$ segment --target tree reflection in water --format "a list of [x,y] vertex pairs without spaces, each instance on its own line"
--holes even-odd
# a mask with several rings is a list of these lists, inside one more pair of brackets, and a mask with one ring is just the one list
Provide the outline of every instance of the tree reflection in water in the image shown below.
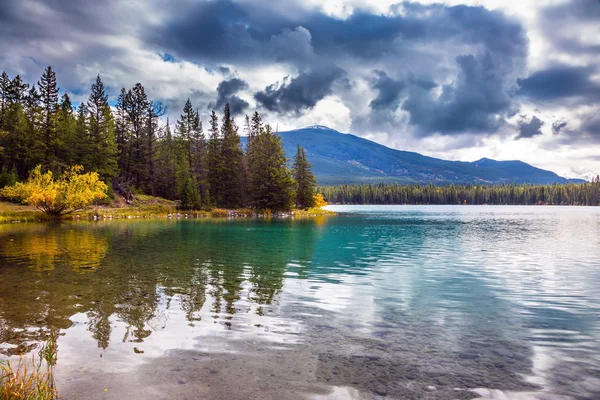
[[[100,349],[108,349],[112,340],[142,342],[156,330],[165,329],[172,304],[175,299],[191,325],[210,322],[201,320],[201,312],[206,306],[216,322],[221,320],[224,328],[231,329],[236,312],[264,314],[264,308],[274,302],[282,289],[287,263],[307,263],[311,258],[319,226],[313,221],[275,221],[260,223],[250,221],[218,222],[181,221],[175,222],[155,221],[111,222],[99,223],[36,224],[0,227],[0,282],[7,282],[0,295],[0,352],[11,355],[27,352],[46,339],[51,329],[68,329],[72,324],[71,317],[79,312],[87,315],[88,330]],[[124,337],[113,338],[111,317],[126,325]]]

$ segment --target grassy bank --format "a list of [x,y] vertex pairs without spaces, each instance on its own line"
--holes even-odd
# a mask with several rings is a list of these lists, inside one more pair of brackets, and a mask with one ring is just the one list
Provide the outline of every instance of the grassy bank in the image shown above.
[[[286,218],[310,217],[336,214],[319,208],[312,208],[308,210],[294,210],[286,212],[257,211],[249,209],[240,209],[232,210],[218,209],[191,211],[178,210],[176,202],[150,196],[139,195],[133,204],[126,204],[121,201],[116,201],[108,205],[97,205],[84,210],[62,216],[60,220],[90,220],[123,219],[158,218],[241,218],[263,218],[267,217]],[[0,202],[0,223],[37,222],[52,220],[56,219],[45,214],[33,207],[7,202]]]

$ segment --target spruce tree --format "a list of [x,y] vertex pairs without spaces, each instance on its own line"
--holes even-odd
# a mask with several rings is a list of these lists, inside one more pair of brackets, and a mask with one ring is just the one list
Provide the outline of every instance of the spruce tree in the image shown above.
[[56,114],[58,107],[58,89],[55,73],[49,65],[45,70],[38,84],[42,104],[43,120],[42,124],[43,142],[43,147],[45,154],[45,162],[46,166],[52,169],[56,169],[56,157],[57,149],[60,145],[60,140],[56,135]]
[[61,100],[58,111],[57,124],[57,136],[61,138],[61,145],[58,150],[58,157],[65,166],[76,165],[81,161],[75,158],[76,140],[75,132],[76,128],[76,121],[71,100],[66,92],[61,98]]
[[117,156],[117,147],[115,139],[115,124],[103,83],[99,75],[91,86],[91,92],[87,104],[89,119],[88,133],[89,137],[89,152],[84,158],[88,170],[97,171],[104,180],[110,180],[117,175],[118,171]]
[[287,160],[280,136],[272,132],[271,128],[268,124],[253,140],[249,148],[255,156],[249,174],[249,191],[250,203],[252,207],[257,209],[288,210],[293,206],[294,195],[293,188],[293,180],[290,172],[287,167]]
[[194,131],[199,130],[199,118],[198,113],[194,110],[190,100],[188,97],[183,109],[183,113],[177,121],[176,124],[176,131],[179,139],[184,149],[185,149],[186,157],[190,172],[192,169],[193,147],[193,141]]
[[209,192],[211,202],[213,205],[217,205],[221,203],[221,194],[220,190],[223,165],[221,153],[221,143],[222,141],[219,132],[218,117],[214,110],[211,112],[210,131],[210,138],[208,143],[207,160],[207,169]]
[[127,181],[130,177],[131,153],[130,126],[126,109],[127,91],[123,88],[122,88],[117,100],[115,115],[115,139],[117,150],[118,168],[120,172],[120,181]]
[[222,164],[222,173],[220,177],[220,186],[218,190],[221,202],[217,206],[228,208],[236,208],[243,205],[244,197],[244,192],[243,171],[244,166],[243,161],[244,154],[241,145],[241,141],[236,124],[231,114],[229,104],[225,105],[221,128],[222,136],[221,152]]
[[5,115],[7,111],[9,102],[9,90],[11,82],[6,72],[4,70],[0,76],[0,130],[2,130],[4,125]]
[[73,164],[78,165],[82,165],[86,168],[85,160],[91,152],[91,148],[88,133],[88,112],[86,104],[87,103],[81,102],[77,110],[75,125],[75,137],[74,142],[75,146],[73,150]]
[[22,104],[26,96],[27,90],[30,84],[24,83],[18,74],[11,82],[9,86],[8,93],[8,102],[12,104],[20,103]]
[[147,161],[148,182],[150,191],[152,196],[156,196],[156,176],[155,166],[156,148],[155,143],[158,139],[160,127],[159,126],[159,118],[166,112],[161,103],[159,102],[150,101],[148,104],[146,128],[146,139]]
[[130,143],[131,151],[128,179],[131,179],[137,188],[141,188],[146,179],[146,167],[147,163],[146,156],[146,143],[144,134],[146,118],[145,118],[149,103],[147,95],[144,88],[141,83],[137,83],[134,87],[128,91],[125,97],[124,106],[126,111],[128,123],[130,125],[131,133]]
[[311,169],[311,166],[306,157],[305,149],[298,145],[297,152],[295,156],[293,167],[294,178],[296,183],[296,207],[304,209],[309,208],[314,206],[314,198],[316,181]]
[[180,181],[178,175],[178,163],[181,163],[181,158],[171,132],[169,120],[168,117],[164,129],[164,134],[157,146],[156,177],[157,192],[159,196],[172,200],[177,199],[180,192],[179,188],[183,186],[178,183],[183,183],[187,178],[187,167],[186,173]]
[[202,201],[201,196],[198,190],[198,183],[191,177],[187,177],[183,184],[180,194],[180,199],[179,208],[183,210],[196,210],[202,208]]

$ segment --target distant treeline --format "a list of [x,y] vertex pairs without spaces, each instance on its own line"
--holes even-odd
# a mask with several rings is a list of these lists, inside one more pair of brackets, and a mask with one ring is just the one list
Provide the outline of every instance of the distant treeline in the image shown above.
[[522,185],[511,184],[491,185],[455,185],[437,186],[432,184],[426,185],[374,184],[327,186],[317,188],[327,202],[342,204],[440,204],[503,205],[577,205],[600,206],[600,177],[596,177],[590,182],[579,184]]
[[111,196],[116,192],[129,200],[134,193],[143,193],[180,201],[181,208],[205,208],[212,207],[231,208],[250,207],[263,209],[282,210],[295,206],[305,208],[313,206],[315,180],[303,149],[299,147],[292,168],[288,166],[281,139],[269,126],[264,124],[256,111],[251,118],[245,116],[243,129],[248,138],[246,148],[242,147],[239,129],[227,103],[220,120],[214,110],[210,115],[206,134],[198,111],[188,98],[172,132],[168,119],[165,125],[161,119],[167,111],[161,102],[150,99],[141,82],[128,89],[122,88],[112,108],[99,75],[91,86],[89,98],[75,106],[66,92],[60,96],[55,71],[48,66],[37,84],[28,84],[18,75],[11,79],[4,71],[0,75],[0,188],[25,179],[38,164],[45,171],[60,174],[76,165],[82,165],[86,171],[96,171],[109,186]]

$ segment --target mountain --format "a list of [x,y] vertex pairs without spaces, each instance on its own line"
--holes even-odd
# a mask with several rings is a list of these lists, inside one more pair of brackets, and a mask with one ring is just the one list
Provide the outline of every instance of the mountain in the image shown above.
[[550,183],[584,182],[580,180],[570,180],[559,176],[553,172],[537,168],[520,161],[497,161],[485,158],[473,162],[449,161],[425,156],[418,153],[396,150],[351,134],[344,134],[324,126],[316,125],[301,129],[279,133],[283,140],[287,157],[293,160],[298,143],[307,150],[307,155],[319,184],[325,185],[351,183],[378,183],[383,182],[414,183],[500,183],[504,182],[545,184]]

